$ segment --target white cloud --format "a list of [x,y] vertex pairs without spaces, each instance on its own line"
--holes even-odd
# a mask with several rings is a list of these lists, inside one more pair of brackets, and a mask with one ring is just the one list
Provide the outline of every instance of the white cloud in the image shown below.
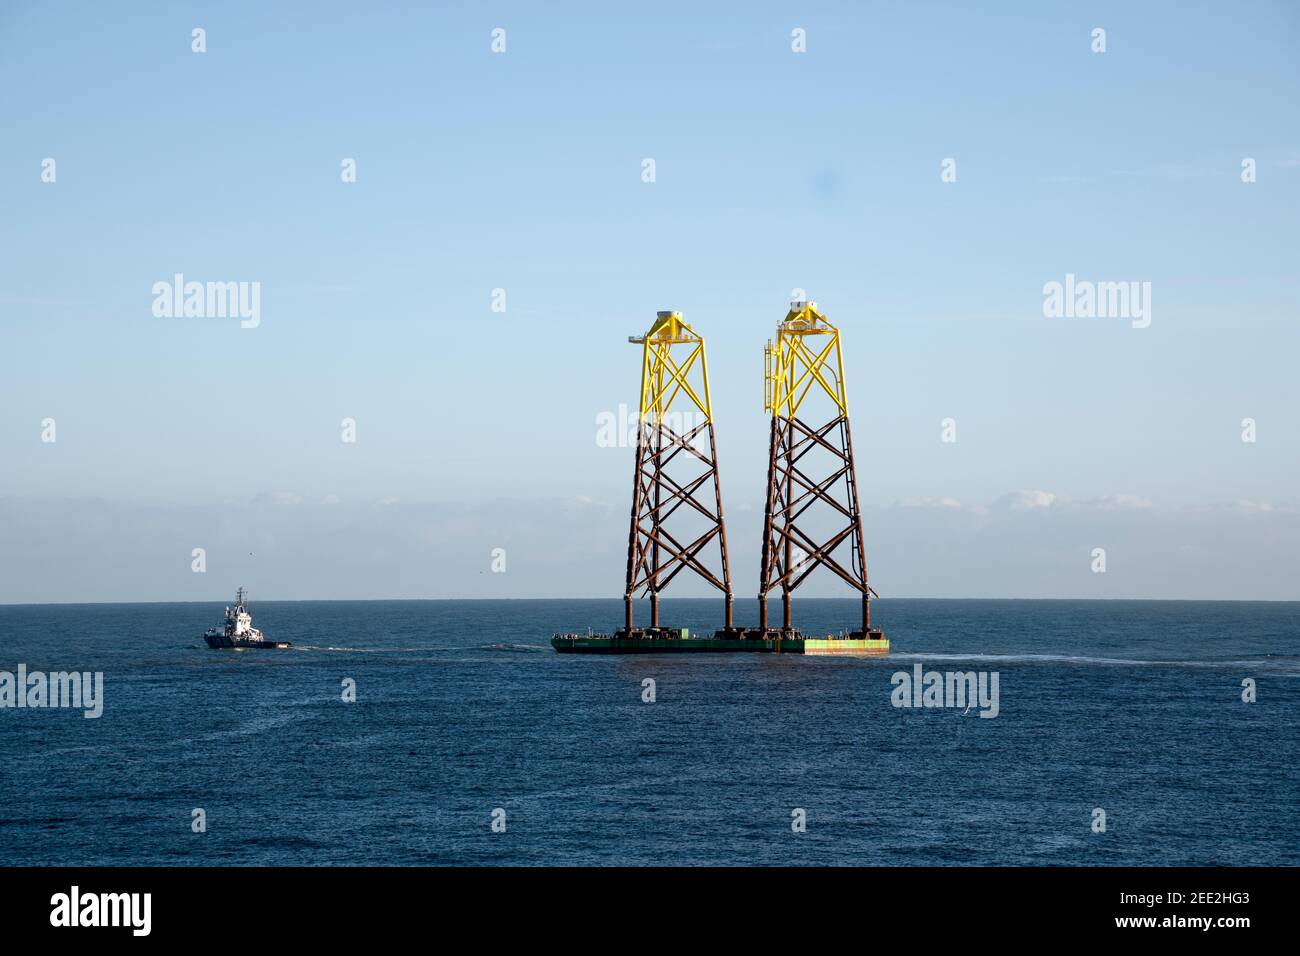
[[1117,494],[1113,495],[1107,495],[1084,502],[1083,504],[1106,510],[1133,509],[1147,509],[1152,507],[1152,502],[1148,499],[1139,496],[1128,494]]
[[1055,494],[1047,491],[1039,490],[1023,490],[1005,494],[993,502],[991,507],[995,510],[1027,511],[1049,509],[1058,498]]
[[897,503],[899,507],[908,508],[934,508],[960,510],[964,507],[960,501],[949,496],[941,496],[939,497],[907,497],[902,499]]
[[1244,515],[1266,515],[1271,514],[1290,515],[1297,514],[1294,506],[1285,503],[1261,502],[1246,500],[1237,500],[1230,503],[1217,506],[1218,509]]

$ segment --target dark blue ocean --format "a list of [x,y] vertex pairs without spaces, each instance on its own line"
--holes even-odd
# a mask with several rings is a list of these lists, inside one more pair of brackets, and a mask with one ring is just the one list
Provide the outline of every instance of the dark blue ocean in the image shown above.
[[[751,654],[602,657],[556,654],[547,641],[553,630],[609,630],[622,620],[619,601],[254,602],[254,623],[292,651],[209,651],[199,635],[223,613],[223,603],[0,607],[0,669],[103,671],[105,711],[95,720],[73,710],[0,709],[0,864],[1031,864],[1300,865],[1300,603],[896,600],[872,605],[894,645],[891,658],[870,660]],[[920,662],[928,669],[999,672],[999,714],[988,720],[955,708],[899,709],[891,705],[891,674]],[[796,602],[796,622],[809,634],[853,624],[857,602],[803,599]],[[719,602],[669,600],[664,620],[703,631],[718,625]],[[737,622],[756,620],[755,602],[737,601]],[[506,833],[491,832],[493,808],[505,809]],[[1242,679],[1256,680],[1258,701],[1242,701]],[[791,831],[793,809],[806,810],[807,832]],[[190,829],[195,807],[206,810],[206,833]],[[340,699],[345,677],[356,681],[356,703]],[[1092,832],[1093,808],[1106,811],[1106,832]],[[656,680],[656,702],[641,701],[645,677]]]

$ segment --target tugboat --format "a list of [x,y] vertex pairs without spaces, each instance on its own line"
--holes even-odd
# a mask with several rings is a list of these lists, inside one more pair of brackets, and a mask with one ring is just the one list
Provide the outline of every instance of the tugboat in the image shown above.
[[252,626],[251,616],[245,605],[245,590],[241,587],[237,591],[235,606],[226,608],[224,626],[209,628],[204,634],[204,638],[209,647],[214,649],[231,648],[257,648],[282,649],[291,647],[291,643],[286,641],[272,641],[265,639],[261,631]]

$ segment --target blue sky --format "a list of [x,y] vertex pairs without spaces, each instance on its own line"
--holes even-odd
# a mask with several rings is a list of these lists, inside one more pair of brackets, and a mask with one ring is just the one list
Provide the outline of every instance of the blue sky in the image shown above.
[[[559,4],[267,5],[261,4],[8,4],[0,18],[0,601],[220,597],[241,581],[270,597],[619,595],[632,451],[596,447],[596,415],[635,401],[639,358],[626,341],[664,308],[680,309],[707,340],[738,594],[752,594],[766,455],[760,352],[795,288],[805,289],[841,328],[874,580],[886,595],[1300,597],[1288,568],[1300,557],[1297,223],[1300,219],[1300,9],[1291,4],[658,4],[621,9]],[[1043,285],[1066,277],[1152,283],[1152,323],[1043,317]],[[261,323],[153,316],[151,286],[179,272],[194,280],[261,282]],[[190,548],[222,538],[222,573],[190,574]],[[1123,541],[1105,577],[1088,572],[1089,547]],[[509,539],[510,572],[482,577],[490,549]],[[258,536],[257,561],[236,563],[240,535]],[[939,442],[942,418],[957,419],[958,442]],[[357,419],[357,443],[340,442],[341,418]],[[358,182],[340,182],[343,158],[356,159]],[[192,28],[206,29],[207,53],[191,52]],[[1257,420],[1258,441],[1241,442],[1242,418]],[[1241,182],[1242,158],[1257,161],[1257,183]],[[807,31],[807,53],[791,52],[792,29]],[[506,29],[506,53],[489,50],[494,27]],[[956,159],[957,182],[941,182],[940,163]],[[506,289],[506,312],[490,311],[492,289]],[[1091,52],[1093,28],[1106,29],[1106,53]],[[40,181],[44,158],[56,159],[57,182]],[[57,421],[57,442],[40,441],[44,418]],[[374,553],[360,561],[354,542],[373,537]],[[656,182],[640,178],[645,157],[656,160]]]

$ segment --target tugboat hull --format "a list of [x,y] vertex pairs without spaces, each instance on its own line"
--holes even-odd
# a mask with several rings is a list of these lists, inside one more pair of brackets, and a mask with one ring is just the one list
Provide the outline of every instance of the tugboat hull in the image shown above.
[[210,648],[217,649],[259,648],[266,649],[286,649],[292,646],[291,642],[262,640],[258,641],[231,638],[223,634],[207,634],[204,639]]

